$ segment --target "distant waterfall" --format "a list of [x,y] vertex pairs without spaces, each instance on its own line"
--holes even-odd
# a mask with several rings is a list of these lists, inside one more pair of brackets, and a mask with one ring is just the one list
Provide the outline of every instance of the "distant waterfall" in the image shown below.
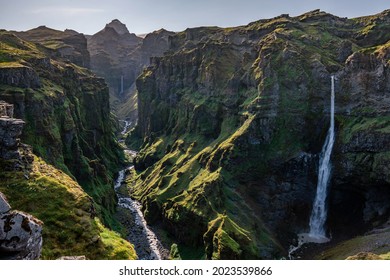
[[124,90],[124,78],[122,74],[121,79],[121,84],[120,95],[123,94]]
[[334,75],[331,78],[331,110],[330,127],[328,131],[327,136],[320,155],[319,170],[318,175],[317,190],[310,219],[310,230],[309,235],[313,237],[326,238],[325,225],[327,217],[327,212],[326,201],[331,172],[331,166],[330,159],[334,143],[335,138],[334,127],[334,99],[335,95],[334,84]]

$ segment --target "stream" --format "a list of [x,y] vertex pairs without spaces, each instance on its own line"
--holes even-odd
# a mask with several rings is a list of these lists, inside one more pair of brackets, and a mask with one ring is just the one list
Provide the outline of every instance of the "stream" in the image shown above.
[[[139,260],[156,260],[167,259],[170,253],[164,247],[154,232],[147,224],[142,212],[142,207],[141,203],[124,194],[120,190],[126,179],[126,171],[133,169],[133,165],[132,164],[119,172],[118,177],[115,182],[114,189],[118,199],[118,213],[121,212],[120,216],[124,217],[119,221],[125,226],[128,231],[127,239],[133,244]],[[125,148],[124,152],[134,158],[137,152]],[[126,133],[129,126],[127,121],[125,123],[125,127],[121,133],[122,135]]]

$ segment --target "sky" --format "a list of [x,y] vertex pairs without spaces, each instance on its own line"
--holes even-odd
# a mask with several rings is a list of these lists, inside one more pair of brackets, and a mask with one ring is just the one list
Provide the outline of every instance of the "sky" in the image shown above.
[[161,28],[173,31],[182,31],[189,27],[208,26],[217,26],[224,27],[244,25],[256,20],[270,18],[283,14],[290,14],[290,16],[296,16],[315,9],[319,9],[343,17],[355,17],[374,14],[390,8],[390,0],[384,0],[282,0],[278,1],[266,0],[81,0],[0,0],[0,29],[23,31],[31,29],[42,25],[59,30],[72,29],[85,34],[94,34],[104,28],[105,24],[114,19],[118,19],[126,25],[130,32],[138,34],[145,34]]

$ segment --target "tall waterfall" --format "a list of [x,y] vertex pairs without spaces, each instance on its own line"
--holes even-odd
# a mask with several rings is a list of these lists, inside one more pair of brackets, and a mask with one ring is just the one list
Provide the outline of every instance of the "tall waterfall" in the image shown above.
[[309,223],[310,229],[309,233],[304,233],[298,234],[298,245],[290,245],[288,257],[290,259],[294,259],[296,253],[304,243],[327,243],[330,239],[326,235],[325,226],[327,215],[326,200],[328,191],[328,187],[331,173],[331,167],[330,158],[335,139],[334,126],[334,100],[335,96],[334,83],[335,78],[332,75],[331,80],[331,112],[330,125],[324,145],[323,145],[320,157],[317,187],[317,190]]
[[334,127],[334,99],[335,95],[334,84],[334,75],[331,78],[331,112],[330,125],[325,142],[322,149],[320,157],[318,177],[317,188],[316,194],[310,219],[310,229],[309,236],[326,239],[325,224],[327,217],[327,213],[326,200],[328,191],[328,187],[331,174],[331,166],[330,159],[334,143],[335,138]]

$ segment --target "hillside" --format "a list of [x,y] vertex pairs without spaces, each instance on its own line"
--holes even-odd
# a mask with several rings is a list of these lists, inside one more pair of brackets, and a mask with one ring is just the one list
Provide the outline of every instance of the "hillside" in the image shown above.
[[329,201],[328,232],[336,242],[357,236],[384,223],[390,218],[389,164],[389,115],[387,111],[389,94],[389,70],[390,11],[385,11],[377,15],[353,19],[341,18],[316,10],[297,17],[285,15],[232,28],[204,27],[188,29],[171,37],[169,48],[163,57],[153,59],[151,64],[137,80],[138,98],[138,125],[128,140],[128,144],[142,143],[140,152],[135,160],[136,175],[128,182],[133,195],[143,203],[147,219],[152,223],[161,220],[164,228],[183,249],[189,247],[203,251],[204,257],[215,259],[269,259],[285,257],[297,234],[308,231],[308,223],[315,194],[319,154],[329,125],[330,75],[336,75],[336,142],[332,157],[333,169]]

